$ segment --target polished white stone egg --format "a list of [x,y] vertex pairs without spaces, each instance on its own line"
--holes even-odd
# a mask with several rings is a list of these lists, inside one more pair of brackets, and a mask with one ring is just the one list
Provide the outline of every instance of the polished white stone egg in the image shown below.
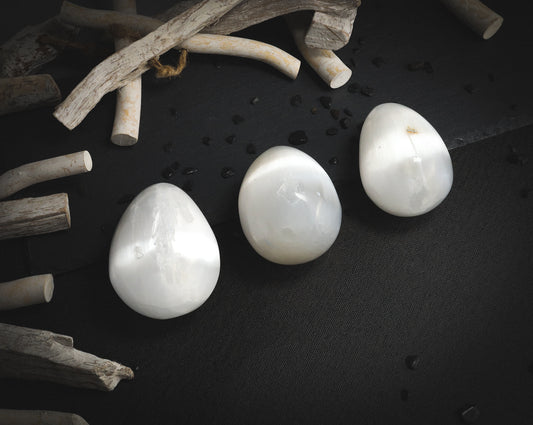
[[378,207],[391,214],[404,217],[421,215],[433,209],[445,199],[451,188],[453,180],[453,171],[451,159],[446,146],[438,133],[428,121],[415,111],[405,106],[394,103],[385,103],[374,108],[366,118],[360,136],[359,165],[361,178],[364,189],[369,197]]
[[269,149],[256,158],[247,171],[240,189],[238,203],[240,222],[245,235],[255,251],[268,260],[276,263],[288,265],[304,263],[316,259],[330,248],[339,233],[342,213],[339,199],[334,186],[327,173],[315,160],[305,153],[295,148],[284,146],[278,146]]
[[143,315],[157,319],[168,319],[186,314],[196,309],[204,303],[215,288],[220,273],[220,258],[218,244],[214,234],[206,219],[194,201],[180,188],[168,183],[160,183],[147,187],[133,200],[124,213],[116,229],[111,245],[109,259],[109,275],[113,287],[119,296],[130,308]]

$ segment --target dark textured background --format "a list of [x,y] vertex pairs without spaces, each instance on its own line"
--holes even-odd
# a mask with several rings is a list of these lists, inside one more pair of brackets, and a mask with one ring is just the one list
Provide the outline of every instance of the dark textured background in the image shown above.
[[[83,149],[91,151],[95,166],[90,174],[37,185],[11,197],[38,196],[65,190],[69,195],[74,226],[68,232],[0,242],[1,281],[41,272],[56,272],[56,291],[51,304],[0,314],[0,321],[73,335],[76,347],[137,368],[135,381],[121,383],[113,393],[71,389],[46,383],[0,381],[0,407],[72,411],[80,414],[92,424],[226,423],[459,424],[457,411],[467,404],[478,404],[481,424],[533,424],[533,203],[533,126],[512,130],[533,122],[530,50],[533,44],[528,21],[532,7],[525,2],[486,2],[506,18],[501,31],[488,41],[481,41],[436,2],[396,1],[365,2],[358,13],[352,43],[338,53],[348,64],[352,57],[356,64],[352,81],[377,89],[371,98],[340,89],[330,92],[305,64],[294,83],[265,65],[237,59],[194,55],[182,78],[169,82],[158,81],[149,73],[144,78],[141,141],[133,148],[117,148],[108,143],[115,98],[109,94],[76,130],[68,132],[45,110],[0,117],[0,172],[26,162]],[[161,171],[177,159],[182,166],[169,182],[193,187],[190,193],[212,223],[221,248],[222,272],[216,290],[203,307],[187,316],[163,322],[147,319],[128,309],[113,292],[107,276],[107,251],[114,228],[130,197],[161,178]],[[269,264],[253,252],[241,232],[236,215],[236,197],[241,178],[255,156],[246,153],[247,143],[253,143],[259,153],[276,144],[286,144],[289,132],[303,128],[310,141],[300,147],[319,161],[336,183],[344,210],[342,230],[333,248],[313,263],[291,267]],[[455,182],[447,201],[424,217],[397,219],[378,210],[363,193],[357,170],[357,128],[373,105],[392,100],[413,107],[433,123],[452,150]],[[59,2],[35,2],[32,9],[21,2],[1,14],[0,39],[4,40],[28,21],[39,22],[59,9]],[[44,69],[55,76],[65,96],[97,61],[71,53]],[[296,55],[294,46],[280,19],[243,32],[247,36],[270,42]],[[338,125],[317,102],[321,95],[332,95],[334,107],[353,110],[352,127],[332,137],[324,135],[327,128]],[[408,72],[405,65],[416,60],[430,60],[435,73]],[[140,13],[153,14],[172,2],[139,2]],[[420,354],[420,368],[413,372],[404,365],[406,355]],[[237,172],[233,178],[221,179],[220,170],[229,165]],[[295,108],[288,102],[294,94],[301,94],[304,104]],[[185,177],[180,172],[187,166],[198,167],[199,173]],[[523,165],[512,162],[511,147],[526,161]],[[240,113],[246,121],[235,127],[231,115]],[[386,63],[378,69],[370,61],[380,55]],[[223,139],[233,133],[238,140],[230,146]],[[102,8],[110,7],[102,1],[82,3]],[[211,146],[201,144],[202,136],[211,136]],[[463,88],[472,83],[477,90],[472,95]],[[408,401],[401,401],[401,391],[408,390]],[[248,102],[254,95],[261,99],[255,106]],[[314,105],[320,110],[314,117],[308,110]],[[336,166],[327,163],[331,157],[339,158]],[[84,32],[88,40],[100,36]]]

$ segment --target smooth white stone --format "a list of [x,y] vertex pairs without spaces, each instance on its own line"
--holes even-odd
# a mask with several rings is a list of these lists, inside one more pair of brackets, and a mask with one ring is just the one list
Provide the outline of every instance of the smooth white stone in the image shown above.
[[109,275],[113,287],[121,299],[136,312],[155,319],[167,319],[183,315],[196,309],[205,302],[214,289],[220,273],[220,258],[218,245],[214,234],[206,219],[194,201],[182,189],[167,183],[159,183],[146,188],[133,200],[124,213],[116,229],[111,246],[109,260]]
[[278,146],[269,149],[259,156],[250,166],[241,185],[238,203],[240,220],[245,236],[258,254],[273,262],[288,265],[304,263],[315,259],[328,250],[337,237],[340,228],[342,212],[340,202],[332,181],[322,167],[310,156],[295,148],[283,146]]
[[390,214],[407,217],[423,214],[433,209],[445,199],[451,188],[453,180],[453,171],[450,155],[441,137],[429,122],[415,111],[403,105],[392,103],[385,103],[374,108],[367,117],[361,130],[359,162],[362,184],[367,194],[376,205]]

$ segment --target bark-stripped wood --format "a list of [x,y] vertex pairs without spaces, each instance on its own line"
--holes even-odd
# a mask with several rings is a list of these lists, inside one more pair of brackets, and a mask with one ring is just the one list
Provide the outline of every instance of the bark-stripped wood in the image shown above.
[[503,22],[503,18],[478,0],[440,0],[443,4],[472,30],[484,39],[490,39],[499,29]]
[[8,282],[0,283],[0,310],[9,310],[32,305],[50,302],[52,298],[54,289],[54,282],[52,274],[45,274],[26,277]]
[[131,369],[118,363],[73,348],[73,340],[70,336],[60,335],[44,330],[33,329],[0,323],[0,377],[47,381],[75,387],[95,389],[105,391],[112,391],[122,379],[133,379],[134,374]]
[[213,23],[243,0],[203,0],[203,1],[162,25],[154,31],[112,55],[95,67],[89,74],[55,110],[54,116],[69,129],[75,128],[95,106],[105,94],[123,86],[136,78],[148,69],[148,61],[162,54],[191,37],[206,26]]
[[53,78],[47,74],[34,75],[8,78],[0,78],[0,115],[42,107],[57,105],[61,100],[61,94],[59,89]]
[[0,425],[89,425],[83,418],[76,414],[70,413],[52,411],[36,410],[24,410],[0,409]]
[[36,198],[28,198],[17,200],[0,202],[0,240],[19,237],[49,233],[70,228],[71,222],[67,193],[61,193],[48,196]]

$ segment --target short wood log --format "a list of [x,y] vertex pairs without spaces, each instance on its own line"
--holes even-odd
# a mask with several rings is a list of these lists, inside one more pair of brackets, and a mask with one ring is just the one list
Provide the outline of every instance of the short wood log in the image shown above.
[[120,364],[73,348],[73,339],[68,336],[56,334],[52,332],[0,323],[0,377],[47,381],[75,387],[95,389],[105,391],[112,391],[122,379],[133,379],[134,375],[131,369]]
[[54,232],[70,228],[71,222],[67,193],[61,193],[48,196],[36,198],[28,198],[17,200],[0,202],[0,240],[5,239],[41,234]]
[[472,30],[484,39],[490,39],[499,29],[503,22],[503,18],[478,0],[441,0],[442,3]]
[[54,282],[52,274],[44,274],[27,277],[4,283],[0,283],[0,310],[9,310],[32,305],[50,302],[52,298],[54,289]]
[[80,416],[72,413],[38,410],[22,410],[0,409],[0,425],[90,425]]
[[61,94],[57,85],[51,75],[45,74],[8,78],[0,78],[0,115],[48,106],[56,106],[61,100]]

